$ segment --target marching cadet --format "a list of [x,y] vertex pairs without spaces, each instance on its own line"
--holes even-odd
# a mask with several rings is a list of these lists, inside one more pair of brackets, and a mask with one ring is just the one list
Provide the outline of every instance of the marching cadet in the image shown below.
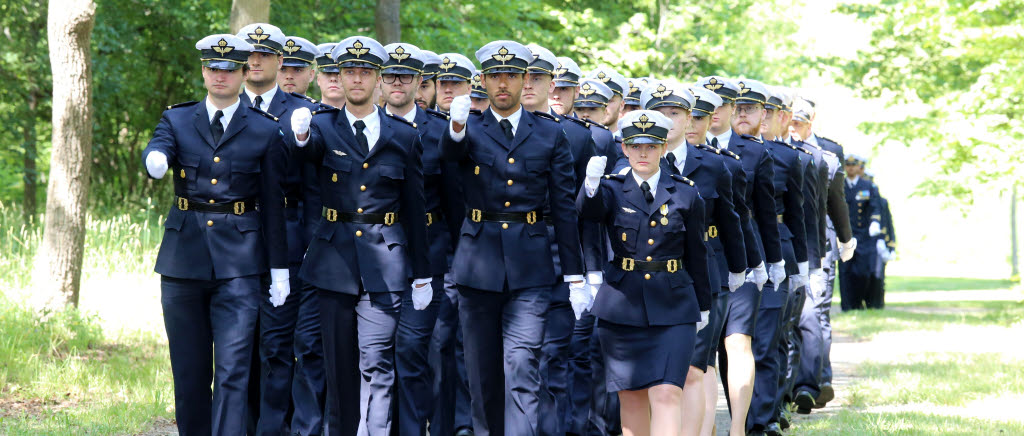
[[318,73],[316,76],[317,85],[321,94],[320,106],[324,109],[332,107],[342,107],[345,103],[345,94],[341,84],[340,75],[340,69],[337,63],[332,58],[332,52],[337,43],[324,43],[317,46],[319,54],[316,60]]
[[618,121],[621,117],[625,93],[629,93],[626,78],[616,71],[606,66],[602,66],[590,71],[586,77],[600,81],[611,89],[612,93],[605,108],[606,112],[602,122],[602,124],[615,134],[617,141],[621,141],[621,135],[618,130]]
[[[583,300],[571,301],[567,282],[559,282],[552,286],[549,306],[544,316],[546,323],[539,365],[543,389],[541,400],[541,409],[547,412],[540,414],[539,433],[543,435],[565,435],[568,430],[569,397],[568,390],[569,383],[568,366],[569,349],[575,323],[586,309]],[[588,162],[595,154],[595,145],[587,122],[557,114],[548,104],[551,92],[555,88],[554,76],[558,63],[557,58],[548,50],[535,44],[529,44],[534,59],[529,65],[522,93],[522,103],[525,110],[552,115],[560,124],[566,136],[569,149],[574,165],[574,193],[582,186]],[[601,257],[603,250],[592,252],[584,251],[586,265],[593,267],[588,270],[600,270],[604,263]],[[580,232],[583,237],[601,238],[599,226],[580,224]],[[561,275],[561,263],[556,255],[553,259],[556,276]],[[558,245],[552,239],[551,250],[553,254],[558,252]],[[555,233],[553,222],[548,222],[548,232]],[[549,216],[551,209],[546,207],[544,213]],[[588,287],[594,282],[590,279]]]
[[882,236],[878,238],[880,243],[876,243],[879,257],[882,261],[880,267],[880,279],[873,294],[874,299],[872,307],[880,309],[884,308],[885,280],[885,270],[887,263],[895,258],[896,241],[893,222],[888,200],[879,194],[881,210],[881,218]]
[[865,298],[865,307],[869,309],[884,309],[884,289],[885,267],[890,257],[890,253],[888,245],[889,239],[888,231],[891,224],[891,217],[887,199],[881,196],[878,186],[875,182],[874,173],[868,168],[863,174],[864,178],[871,183],[879,201],[881,234],[874,237],[872,243],[876,248],[875,262],[872,266],[872,272]]
[[434,52],[427,50],[421,50],[421,54],[423,58],[424,68],[420,85],[417,89],[415,100],[416,105],[422,109],[429,109],[434,110],[436,106],[437,84],[436,78],[440,70],[441,58]]
[[442,60],[439,66],[439,72],[436,77],[437,83],[437,109],[446,114],[450,112],[450,107],[454,98],[458,96],[469,95],[471,91],[471,82],[476,70],[474,64],[463,55],[455,53],[445,53],[440,55]]
[[555,88],[551,92],[549,98],[549,103],[552,110],[559,115],[568,116],[573,116],[573,104],[579,94],[579,87],[582,74],[582,71],[575,61],[567,57],[556,57],[558,63],[554,72],[554,80]]
[[[318,432],[322,424],[322,390],[315,386],[323,386],[322,349],[319,331],[318,304],[313,290],[305,288],[297,274],[312,233],[311,227],[319,204],[315,189],[309,189],[315,182],[312,173],[316,170],[301,159],[289,159],[284,182],[289,261],[292,295],[281,308],[275,308],[264,298],[257,323],[260,335],[258,362],[259,373],[250,376],[258,381],[258,388],[250,387],[251,419],[256,421],[255,433],[293,431],[305,434]],[[252,105],[280,119],[287,119],[296,108],[318,108],[303,95],[290,94],[278,88],[278,77],[287,53],[291,65],[306,64],[305,58],[312,58],[312,44],[307,42],[306,54],[301,54],[304,40],[285,37],[278,27],[265,23],[255,23],[243,27],[236,36],[247,40],[255,49],[248,59],[251,70],[240,98],[243,104]],[[286,422],[292,402],[293,383],[297,390],[299,411],[293,414],[291,422]],[[313,193],[310,203],[304,202],[307,192]],[[296,357],[300,359],[298,378],[296,377]],[[289,126],[283,125],[286,137],[290,136]],[[296,356],[296,350],[300,350],[302,355]]]
[[181,434],[243,435],[246,431],[246,403],[248,382],[264,277],[270,271],[270,298],[275,306],[283,305],[290,291],[282,188],[287,154],[276,118],[258,109],[243,106],[237,92],[248,75],[247,60],[255,48],[235,35],[219,34],[206,37],[197,42],[207,96],[203,101],[174,105],[165,111],[142,155],[149,177],[162,179],[170,167],[176,197],[164,225],[165,232],[154,270],[161,275],[161,298],[174,382],[177,427]]
[[[671,121],[673,126],[666,139],[666,152],[663,167],[667,174],[677,174],[692,180],[704,200],[709,277],[712,296],[712,303],[708,321],[710,326],[723,325],[727,298],[717,298],[724,288],[733,292],[744,283],[747,264],[740,219],[733,205],[732,176],[726,168],[719,151],[698,146],[704,144],[709,117],[714,112],[715,102],[720,105],[722,99],[707,89],[696,95],[677,83],[666,81],[655,81],[642,92],[640,101],[645,109],[658,111]],[[718,340],[712,327],[698,332],[683,391],[683,434],[696,436],[701,430],[705,412],[704,376],[713,349],[717,348]],[[717,252],[725,252],[728,258],[718,259]],[[698,129],[693,128],[694,123],[701,123]]]
[[379,43],[368,37],[352,36],[338,43],[331,56],[338,64],[347,102],[343,107],[318,111],[315,117],[304,107],[293,112],[291,120],[297,154],[318,165],[323,205],[322,216],[299,273],[302,279],[318,291],[325,356],[329,409],[338,412],[338,425],[328,424],[340,434],[389,435],[392,424],[392,388],[395,377],[395,336],[404,294],[410,291],[415,310],[425,310],[433,294],[427,243],[420,140],[417,130],[401,116],[389,115],[373,104],[373,92],[380,79],[379,70],[389,55]]
[[491,107],[481,113],[470,115],[468,95],[451,100],[451,123],[441,142],[443,157],[459,164],[467,211],[452,267],[460,295],[459,310],[465,343],[465,356],[472,402],[475,435],[537,435],[541,391],[538,361],[544,330],[544,313],[549,306],[550,290],[556,281],[543,209],[549,203],[555,232],[562,272],[571,296],[584,294],[589,299],[584,279],[576,215],[572,205],[573,174],[572,157],[560,124],[552,116],[524,111],[520,103],[521,90],[532,54],[525,46],[513,41],[493,41],[476,52]]
[[609,164],[607,173],[617,172],[620,168],[615,166],[623,162],[620,144],[616,140],[615,134],[604,125],[602,120],[607,116],[609,101],[613,98],[614,94],[610,88],[598,79],[583,79],[578,86],[578,95],[573,102],[573,112],[576,117],[589,123],[595,141],[597,154],[608,157]]
[[642,109],[640,101],[640,97],[644,88],[647,86],[638,78],[630,78],[626,80],[627,86],[624,91],[622,115],[624,115],[634,110],[638,110]]
[[611,242],[612,260],[604,267],[605,279],[598,292],[592,310],[597,319],[608,390],[619,394],[623,434],[675,435],[682,431],[682,387],[685,383],[697,332],[707,326],[711,297],[705,241],[704,203],[690,179],[660,171],[660,162],[665,152],[665,140],[674,123],[657,111],[642,110],[629,113],[618,124],[623,136],[623,152],[629,157],[630,169],[624,174],[601,177],[607,163],[602,155],[592,158],[587,168],[585,186],[577,196],[577,207],[583,220],[603,223]]
[[[742,200],[751,217],[744,224],[744,238],[749,270],[746,283],[729,296],[722,336],[719,365],[724,387],[729,394],[731,417],[730,435],[745,435],[747,428],[747,420],[755,377],[755,362],[751,341],[757,327],[758,308],[762,297],[761,292],[770,275],[773,283],[780,283],[786,276],[776,215],[773,159],[762,142],[755,141],[753,136],[746,135],[754,125],[749,118],[760,110],[766,91],[762,86],[758,93],[719,76],[710,76],[699,79],[698,85],[723,97],[723,103],[712,116],[709,134],[712,145],[739,156],[745,181],[737,182],[746,186]],[[741,96],[745,104],[739,106]],[[759,118],[755,126],[760,127]]]
[[[417,129],[423,149],[422,154],[427,233],[432,280],[433,295],[416,295],[409,289],[403,296],[396,336],[396,384],[398,435],[426,435],[426,421],[432,411],[433,389],[431,369],[428,358],[430,344],[445,284],[444,277],[449,268],[448,258],[451,236],[449,232],[451,216],[462,217],[462,210],[452,212],[451,206],[458,201],[448,195],[457,183],[453,178],[453,171],[441,162],[439,146],[440,137],[447,125],[447,116],[432,110],[426,111],[419,108],[414,101],[425,66],[425,59],[418,47],[407,43],[394,43],[384,47],[387,57],[381,72],[381,84],[386,102],[385,111],[390,115],[403,118]],[[425,300],[415,301],[414,296]]]
[[471,90],[470,94],[471,102],[470,110],[481,111],[486,110],[489,105],[489,101],[487,97],[487,90],[482,86],[481,72],[478,70],[473,73],[471,84]]
[[282,48],[284,52],[282,67],[278,76],[278,85],[284,92],[305,95],[314,77],[315,71],[314,67],[315,59],[319,54],[316,45],[305,39],[294,36],[287,36]]
[[843,311],[862,309],[866,301],[867,287],[873,261],[877,254],[875,245],[869,242],[875,237],[881,234],[881,205],[877,194],[870,181],[861,178],[866,160],[856,154],[848,155],[844,163],[846,175],[845,189],[847,205],[850,212],[850,222],[853,235],[856,239],[867,242],[863,244],[858,244],[853,256],[850,260],[841,264],[839,269],[841,305]]

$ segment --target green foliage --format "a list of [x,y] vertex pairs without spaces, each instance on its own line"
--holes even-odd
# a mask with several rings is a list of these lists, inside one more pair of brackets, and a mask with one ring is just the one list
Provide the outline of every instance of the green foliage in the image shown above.
[[976,189],[1006,188],[1024,182],[1022,143],[1024,139],[1023,83],[1019,80],[1024,74],[1024,2],[1017,0],[977,0],[953,2],[922,0],[901,1],[885,0],[877,3],[842,4],[838,11],[858,16],[873,27],[870,46],[846,66],[844,80],[866,97],[880,97],[907,112],[906,116],[883,122],[868,123],[862,126],[864,131],[881,134],[887,140],[906,144],[915,141],[930,145],[932,160],[939,164],[941,172],[918,187],[918,193],[968,199]]

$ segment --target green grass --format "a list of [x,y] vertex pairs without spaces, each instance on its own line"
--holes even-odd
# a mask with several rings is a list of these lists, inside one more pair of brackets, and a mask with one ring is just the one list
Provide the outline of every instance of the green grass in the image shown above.
[[825,418],[801,422],[790,429],[786,434],[795,436],[812,435],[945,435],[953,436],[1000,435],[1017,435],[1024,434],[1024,424],[1017,422],[1004,422],[954,416],[946,416],[915,412],[868,412],[852,409],[842,409],[832,416]]
[[173,402],[172,384],[166,346],[156,334],[133,333],[114,338],[106,337],[99,326],[98,320],[73,309],[53,314],[44,321],[33,312],[0,297],[0,365],[0,433],[7,435],[68,434],[135,434],[148,430],[156,418],[170,418]]
[[964,278],[924,277],[892,276],[886,276],[886,292],[932,291],[975,290],[1008,289],[1014,286],[1015,282],[1007,280]]
[[[833,317],[833,325],[839,333],[847,334],[858,340],[867,340],[876,335],[887,332],[912,330],[935,331],[941,330],[950,325],[1008,325],[1024,320],[1024,302],[988,301],[975,301],[939,302],[927,301],[916,303],[895,304],[884,310],[864,310],[839,313]],[[960,312],[946,310],[938,312],[928,311],[932,308],[973,309]],[[919,308],[922,312],[907,310]]]

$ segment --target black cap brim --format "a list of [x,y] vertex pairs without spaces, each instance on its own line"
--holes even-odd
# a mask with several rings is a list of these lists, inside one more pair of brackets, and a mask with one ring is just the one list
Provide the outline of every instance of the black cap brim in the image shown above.
[[497,74],[501,73],[524,74],[528,72],[524,69],[514,67],[500,66],[499,67],[495,67],[482,71],[482,74]]
[[445,74],[443,75],[438,75],[437,78],[438,81],[443,81],[464,82],[470,82],[471,78],[450,74]]
[[470,96],[472,98],[486,99],[489,97],[486,93],[474,90],[475,91],[471,91]]
[[640,144],[656,144],[663,145],[667,142],[665,138],[661,138],[650,136],[632,136],[634,137],[624,138],[623,143],[627,145]]
[[394,66],[390,66],[385,68],[380,72],[383,74],[409,75],[420,75],[421,72],[410,68],[404,67]]
[[563,80],[555,79],[554,82],[555,83],[555,87],[575,87],[579,86],[579,81]]
[[340,73],[340,68],[336,65],[326,65],[328,66],[324,66],[318,67],[318,71],[322,73],[331,73],[335,74]]
[[348,61],[344,61],[338,64],[339,68],[362,68],[369,69],[377,70],[381,69],[379,65],[364,61],[356,61],[350,60]]
[[573,107],[596,108],[603,108],[607,107],[607,102],[600,102],[588,100],[578,100],[574,102]]
[[302,60],[289,58],[285,58],[283,61],[282,66],[293,67],[309,67],[312,65],[310,62]]
[[229,71],[233,71],[239,69],[243,67],[244,63],[240,63],[231,61],[221,60],[207,60],[202,62],[203,66],[209,68],[213,69]]

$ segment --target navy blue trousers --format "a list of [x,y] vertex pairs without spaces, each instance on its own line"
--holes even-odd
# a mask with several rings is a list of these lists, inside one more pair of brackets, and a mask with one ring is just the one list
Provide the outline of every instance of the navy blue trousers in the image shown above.
[[465,364],[462,333],[459,320],[459,293],[453,280],[452,275],[449,273],[444,276],[444,291],[440,296],[439,310],[430,348],[430,365],[433,371],[432,404],[432,412],[429,424],[430,434],[451,435],[460,429],[472,427],[469,392]]
[[[545,314],[546,324],[540,364],[540,371],[543,387],[543,395],[541,399],[540,434],[546,436],[564,436],[568,430],[569,414],[569,375],[568,368],[569,350],[575,323],[575,316],[568,299],[552,299]],[[552,295],[568,295],[568,283],[563,282],[556,285],[552,291]]]
[[397,426],[398,434],[404,436],[426,436],[426,425],[433,409],[433,372],[429,364],[429,354],[431,342],[444,290],[444,275],[437,275],[432,278],[433,297],[428,307],[423,310],[415,310],[412,299],[411,289],[403,294],[402,306],[397,328],[395,361],[397,377],[395,395],[397,407]]

